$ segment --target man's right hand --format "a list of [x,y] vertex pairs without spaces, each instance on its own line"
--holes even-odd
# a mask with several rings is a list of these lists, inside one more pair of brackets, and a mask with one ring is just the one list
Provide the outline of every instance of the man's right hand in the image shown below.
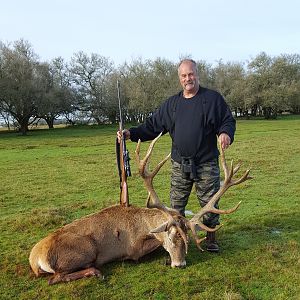
[[[126,140],[130,139],[130,131],[126,129],[123,130],[123,136],[125,137],[125,141]],[[120,142],[122,135],[120,131],[117,131],[117,137],[119,142]]]

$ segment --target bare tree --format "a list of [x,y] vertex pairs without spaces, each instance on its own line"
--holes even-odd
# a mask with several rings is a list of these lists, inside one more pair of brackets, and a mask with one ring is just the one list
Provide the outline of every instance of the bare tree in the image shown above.
[[13,43],[13,45],[1,43],[0,47],[1,65],[0,92],[1,102],[0,101],[1,110],[10,114],[18,123],[20,132],[24,135],[27,133],[30,119],[36,115],[36,108],[35,101],[37,95],[35,85],[35,71],[38,64],[37,56],[33,51],[32,47],[28,42],[21,39]]
[[100,55],[93,53],[89,56],[82,51],[77,53],[72,57],[70,65],[70,70],[72,81],[75,86],[79,96],[81,97],[80,109],[88,113],[99,123],[101,123],[106,111],[107,91],[107,83],[114,70],[114,63],[109,59]]
[[53,128],[54,122],[58,116],[68,112],[72,112],[74,105],[76,105],[71,85],[66,63],[64,61],[61,57],[59,57],[52,60],[50,64],[46,63],[39,65],[37,69],[37,78],[36,82],[37,86],[37,90],[40,92],[37,101],[37,117],[44,119],[47,123],[49,128]]

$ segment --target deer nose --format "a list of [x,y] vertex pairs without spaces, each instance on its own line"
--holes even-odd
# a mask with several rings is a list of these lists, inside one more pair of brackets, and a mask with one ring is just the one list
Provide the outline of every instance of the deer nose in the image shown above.
[[174,268],[185,268],[186,266],[186,261],[182,261],[184,262],[174,263],[172,261],[171,267]]
[[180,266],[176,266],[173,268],[177,268],[182,269],[186,268],[186,265],[178,265]]
[[186,267],[186,264],[181,264],[183,265],[172,265],[172,268],[183,269]]

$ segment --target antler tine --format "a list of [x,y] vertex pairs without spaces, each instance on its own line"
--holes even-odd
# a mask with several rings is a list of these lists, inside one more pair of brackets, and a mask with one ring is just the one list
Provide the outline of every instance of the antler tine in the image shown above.
[[[225,183],[226,181],[229,176],[229,171],[225,157],[225,155],[224,150],[223,150],[220,142],[219,141],[220,155],[220,159],[222,167],[224,172],[224,175]],[[231,161],[231,168],[233,164],[233,161]]]
[[152,172],[151,175],[154,177],[165,163],[170,157],[171,155],[171,153],[169,154],[160,162],[159,163]]
[[234,175],[237,173],[241,166],[241,161],[238,161],[237,165],[234,167],[233,174]]
[[170,156],[168,156],[161,162],[158,165],[154,170],[153,172],[149,174],[149,171],[147,167],[150,158],[155,144],[160,137],[161,137],[162,133],[160,133],[151,143],[148,148],[147,152],[144,158],[144,159],[141,160],[140,157],[140,148],[141,140],[139,140],[135,151],[136,155],[136,159],[139,167],[139,171],[140,175],[144,178],[149,176],[149,179],[153,178],[157,173]]
[[219,225],[221,226],[215,228],[211,228],[200,222],[192,222],[192,220],[191,220],[187,222],[189,228],[191,229],[192,233],[195,233],[195,235],[197,231],[202,231],[200,230],[204,231],[213,232],[219,229],[222,225]]
[[241,183],[247,180],[253,179],[253,177],[249,176],[250,169],[246,170],[244,174],[238,179],[234,181],[232,181],[231,186],[240,184]]
[[140,162],[140,150],[141,140],[139,139],[137,144],[135,152],[136,158],[138,165]]
[[206,240],[206,237],[201,238],[201,239],[196,236],[193,236],[195,240],[197,248],[201,251],[203,252],[204,250],[200,245],[202,241]]
[[204,230],[210,232],[214,232],[218,230],[218,229],[223,226],[221,225],[218,227],[214,228],[210,228],[205,225],[202,223],[198,223],[188,222],[188,227],[191,229],[192,235],[196,243],[197,248],[201,251],[204,251],[201,247],[200,245],[202,241],[203,241],[207,238],[206,237],[200,238],[198,237],[197,232],[197,231]]
[[162,132],[153,140],[152,141],[148,148],[146,155],[145,154],[144,160],[148,162],[153,150],[155,144],[160,137],[161,137],[162,133]]
[[231,181],[232,176],[233,178],[234,172],[233,160],[231,160],[230,168],[230,172],[229,175]]

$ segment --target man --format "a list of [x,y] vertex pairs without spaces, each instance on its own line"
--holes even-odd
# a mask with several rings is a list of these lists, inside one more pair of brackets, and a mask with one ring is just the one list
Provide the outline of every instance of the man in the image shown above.
[[[235,127],[235,121],[229,108],[220,94],[215,91],[204,88],[199,85],[199,79],[196,62],[190,59],[185,59],[180,62],[178,69],[179,80],[183,90],[165,101],[144,124],[122,131],[126,138],[136,142],[140,139],[144,141],[152,140],[161,132],[165,133],[169,132],[172,139],[171,161],[172,165],[170,198],[172,207],[184,215],[189,196],[195,183],[196,194],[202,208],[208,201],[218,190],[220,186],[220,173],[218,161],[219,152],[217,146],[217,136],[223,149],[227,149],[234,139]],[[215,233],[207,233],[206,247],[208,251],[214,252],[218,252],[219,248],[215,238]],[[219,215],[213,213],[205,215],[204,224],[213,228],[219,224]],[[120,139],[120,132],[116,133]]]

